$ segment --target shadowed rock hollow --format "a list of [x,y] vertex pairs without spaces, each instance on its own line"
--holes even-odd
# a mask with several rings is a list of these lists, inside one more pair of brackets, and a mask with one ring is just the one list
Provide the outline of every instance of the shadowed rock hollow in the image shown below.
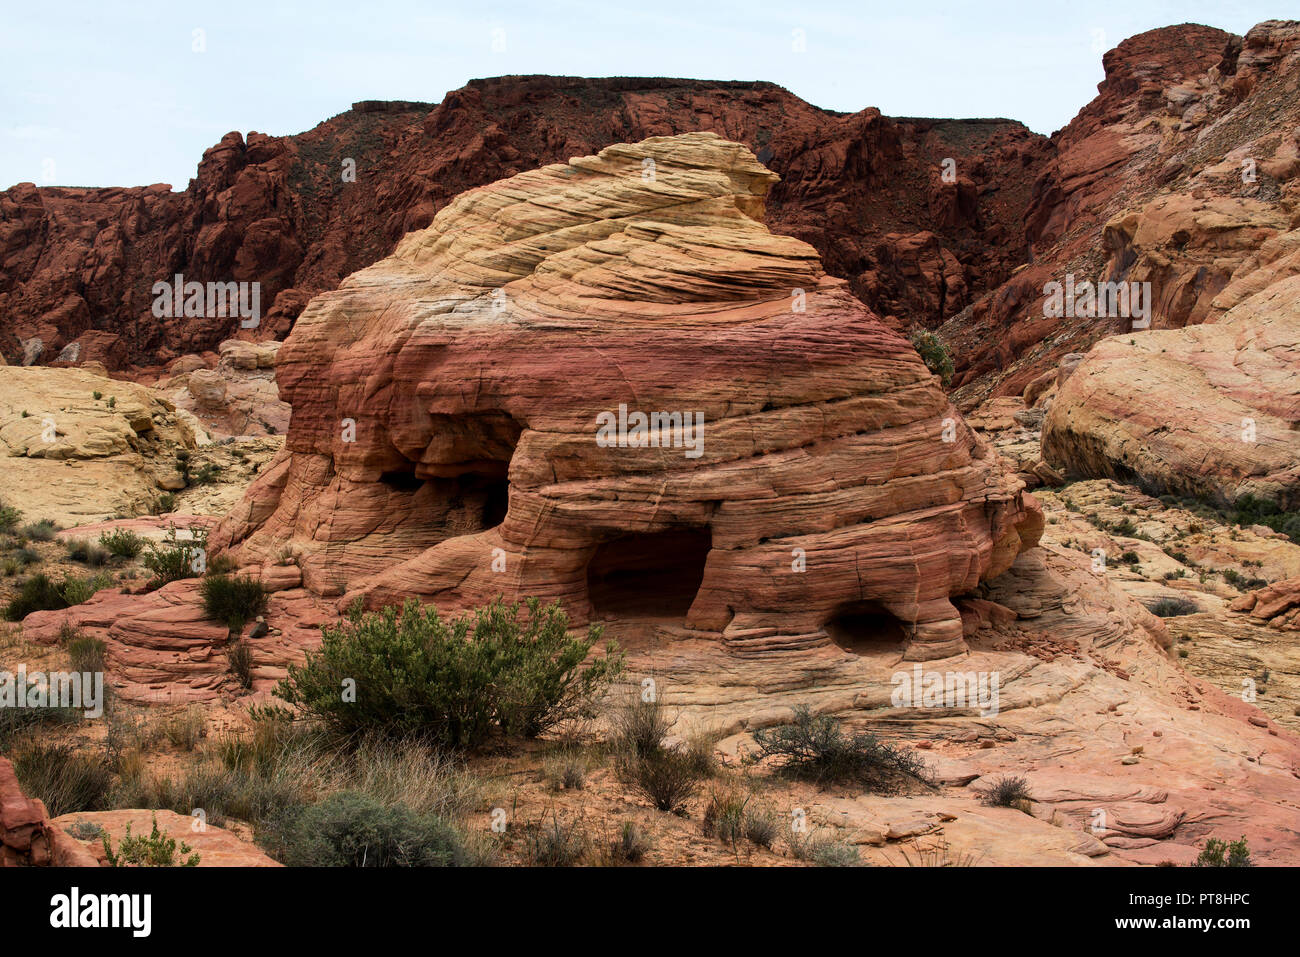
[[578,622],[598,612],[610,616],[684,612],[686,625],[750,652],[827,643],[826,625],[866,604],[903,631],[911,658],[943,657],[964,649],[960,616],[950,600],[1004,570],[1037,539],[1042,515],[962,421],[911,346],[824,272],[813,247],[772,233],[762,224],[765,198],[777,178],[744,147],[705,132],[616,145],[464,193],[387,257],[312,301],[278,354],[276,378],[293,412],[285,449],[211,537],[215,548],[233,548],[241,565],[272,564],[290,548],[309,591],[375,607],[413,595],[447,608],[482,603],[499,594],[561,599]]

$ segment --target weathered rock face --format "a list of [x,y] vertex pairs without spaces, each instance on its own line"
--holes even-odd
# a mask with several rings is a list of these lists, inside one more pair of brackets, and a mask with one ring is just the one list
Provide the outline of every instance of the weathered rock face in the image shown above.
[[257,343],[240,340],[229,340],[219,345],[219,357],[211,369],[200,355],[183,356],[171,363],[168,376],[158,381],[157,387],[180,408],[190,412],[216,436],[258,436],[283,434],[288,428],[290,413],[288,405],[280,399],[274,373],[274,360],[280,344],[274,341]]
[[[167,186],[91,189],[19,185],[0,193],[0,349],[12,363],[24,358],[24,342],[41,341],[39,361],[50,362],[71,342],[109,369],[161,365],[184,353],[210,350],[233,333],[237,321],[213,317],[159,320],[151,314],[152,284],[181,272],[187,280],[260,282],[263,316],[257,335],[282,338],[309,298],[390,253],[405,233],[425,227],[455,195],[527,169],[648,137],[707,129],[747,145],[784,178],[771,195],[771,228],[812,243],[831,275],[841,276],[877,312],[934,324],[1002,280],[1025,258],[1023,216],[1035,178],[1047,155],[1046,140],[1012,120],[889,119],[871,108],[847,116],[823,111],[771,83],[533,76],[475,80],[439,103],[362,104],[296,137],[230,133],[205,153],[187,189],[175,193]],[[956,164],[949,182],[940,175],[945,158]],[[356,177],[343,178],[350,160]]]
[[[1052,142],[1052,151],[1025,215],[1033,262],[950,321],[940,332],[955,357],[957,405],[968,410],[990,396],[1017,395],[1069,353],[1084,352],[1102,338],[1140,328],[1164,329],[1216,320],[1234,305],[1278,279],[1300,272],[1296,228],[1300,223],[1300,59],[1294,42],[1300,23],[1271,21],[1256,25],[1244,39],[1191,23],[1131,36],[1104,57],[1106,76],[1097,96]],[[1075,282],[1150,283],[1149,315],[1135,323],[1133,314],[1050,314],[1045,308],[1045,284]]]
[[284,451],[209,540],[214,548],[233,548],[241,564],[269,564],[289,545],[309,591],[380,605],[413,595],[447,606],[477,604],[500,594],[561,598],[578,621],[594,614],[685,613],[687,623],[751,651],[826,643],[826,626],[844,614],[876,613],[909,636],[912,657],[946,656],[963,648],[961,618],[949,599],[1004,569],[1037,538],[1036,511],[963,424],[915,352],[823,271],[811,246],[767,232],[760,219],[775,179],[745,147],[708,134],[687,134],[612,147],[464,194],[384,260],[310,303],[278,355],[277,379],[294,412]]
[[1138,478],[1150,488],[1229,501],[1247,494],[1273,501],[1287,510],[1300,506],[1300,274],[1280,280],[1233,307],[1220,322],[1174,330],[1140,332],[1106,339],[1094,348],[1061,387],[1044,419],[1042,445],[1045,461],[1076,476]]
[[20,787],[10,761],[0,756],[0,866],[56,866],[61,867],[98,866],[98,860],[51,821],[42,802],[27,798]]
[[98,520],[122,511],[138,510],[176,480],[176,451],[193,449],[208,437],[197,421],[146,386],[105,378],[84,369],[0,366],[0,464],[5,500],[23,511],[30,520],[47,518],[65,525]]

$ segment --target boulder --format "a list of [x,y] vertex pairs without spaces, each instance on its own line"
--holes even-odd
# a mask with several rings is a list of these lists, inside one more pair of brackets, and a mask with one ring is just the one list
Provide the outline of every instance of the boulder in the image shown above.
[[279,352],[276,377],[293,414],[283,457],[267,468],[211,538],[213,548],[232,548],[241,565],[268,564],[291,545],[308,591],[376,607],[414,596],[447,607],[479,606],[499,594],[562,600],[574,620],[647,613],[672,615],[742,651],[796,650],[828,642],[827,623],[843,615],[870,613],[894,623],[913,658],[942,657],[963,650],[961,617],[950,600],[1011,565],[1040,517],[980,439],[966,427],[912,347],[824,272],[814,248],[763,227],[766,196],[777,179],[743,146],[704,132],[614,146],[461,195],[388,257],[311,302]]

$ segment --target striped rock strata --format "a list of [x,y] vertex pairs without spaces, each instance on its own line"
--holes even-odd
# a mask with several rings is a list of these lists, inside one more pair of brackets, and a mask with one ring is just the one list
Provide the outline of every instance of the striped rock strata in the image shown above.
[[279,353],[276,379],[293,413],[285,448],[210,538],[242,564],[271,566],[287,549],[296,555],[308,591],[376,607],[411,595],[450,608],[528,594],[563,600],[573,618],[684,614],[686,625],[754,652],[821,645],[835,619],[869,613],[901,631],[913,659],[939,658],[964,650],[961,617],[950,600],[1005,570],[1041,531],[1041,512],[963,422],[913,349],[824,271],[811,245],[769,233],[762,221],[767,193],[777,179],[744,147],[705,132],[614,146],[462,194],[386,258],[310,302]]

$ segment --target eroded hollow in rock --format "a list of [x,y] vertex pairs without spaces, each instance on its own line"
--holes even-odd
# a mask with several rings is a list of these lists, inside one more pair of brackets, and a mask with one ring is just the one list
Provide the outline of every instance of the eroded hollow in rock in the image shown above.
[[655,533],[626,535],[600,544],[588,565],[588,593],[596,617],[685,617],[702,583],[706,560],[711,547],[711,532],[706,527]]
[[902,651],[907,638],[904,624],[877,602],[861,601],[841,606],[823,627],[838,647],[855,654],[867,654],[890,651]]

